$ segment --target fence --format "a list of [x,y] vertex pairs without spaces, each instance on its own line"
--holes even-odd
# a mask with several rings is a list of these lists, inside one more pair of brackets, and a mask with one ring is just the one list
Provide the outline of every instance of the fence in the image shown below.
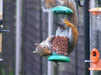
[[[48,17],[46,13],[42,13],[41,7],[40,0],[24,0],[23,3],[23,24],[22,33],[23,31],[22,38],[23,38],[22,43],[23,43],[22,50],[23,59],[22,65],[23,69],[22,73],[25,75],[46,75],[47,73],[47,59],[41,57],[33,54],[32,52],[35,48],[34,42],[35,43],[39,42],[41,41],[47,37],[48,32],[47,27],[48,29],[47,17]],[[15,18],[16,11],[15,13],[16,6],[15,8],[16,0],[4,0],[4,26],[10,30],[11,31],[7,33],[3,33],[3,55],[8,64],[6,65],[10,67],[6,69],[9,73],[11,69],[12,70],[14,71],[14,69],[15,51]],[[79,32],[80,32],[79,35],[78,45],[77,46],[73,52],[70,56],[71,58],[71,62],[69,63],[65,63],[65,69],[64,71],[60,71],[60,74],[67,75],[85,75],[85,67],[84,62],[85,56],[84,51],[85,53],[84,46],[85,42],[84,41],[84,36],[85,36],[84,32],[84,28],[83,21],[79,21],[79,26],[78,24]],[[83,13],[82,10],[83,9],[79,8],[81,11],[79,12]],[[82,17],[84,16],[79,16],[80,19],[84,18]],[[8,75],[7,73],[6,75]]]

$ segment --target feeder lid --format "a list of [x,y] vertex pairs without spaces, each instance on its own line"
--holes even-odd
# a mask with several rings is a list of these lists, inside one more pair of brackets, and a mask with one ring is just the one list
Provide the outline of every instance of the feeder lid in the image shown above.
[[53,12],[59,14],[72,14],[73,12],[70,8],[63,6],[57,6],[51,9],[52,11]]
[[91,8],[89,11],[94,15],[100,15],[101,13],[101,7],[96,7],[98,8]]
[[66,62],[70,62],[70,58],[66,56],[62,55],[55,54],[53,55],[48,57],[48,60],[51,61],[57,61]]

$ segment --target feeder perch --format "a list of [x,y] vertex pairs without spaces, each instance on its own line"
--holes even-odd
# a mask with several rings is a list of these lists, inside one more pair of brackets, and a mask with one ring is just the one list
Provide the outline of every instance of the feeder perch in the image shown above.
[[[52,13],[54,14],[55,18],[54,18],[56,22],[56,24],[53,24],[55,29],[54,28],[55,34],[53,31],[54,35],[53,33],[54,37],[52,41],[51,40],[52,46],[52,52],[53,52],[51,56],[48,57],[48,60],[51,61],[57,61],[66,62],[70,62],[70,58],[66,55],[69,55],[67,54],[68,50],[68,46],[69,38],[68,39],[69,32],[69,28],[68,28],[64,30],[65,29],[61,30],[61,28],[59,31],[59,27],[60,25],[65,26],[65,23],[60,23],[63,22],[59,20],[61,20],[68,17],[67,15],[71,15],[73,12],[70,8],[63,6],[57,6],[53,8],[51,8]],[[57,24],[59,25],[56,25]]]
[[101,8],[97,7],[98,8],[91,8],[89,11],[94,15],[101,15]]
[[100,71],[101,69],[101,62],[100,55],[99,51],[95,48],[91,51],[90,58],[90,62],[91,60],[90,65],[90,66],[89,70]]

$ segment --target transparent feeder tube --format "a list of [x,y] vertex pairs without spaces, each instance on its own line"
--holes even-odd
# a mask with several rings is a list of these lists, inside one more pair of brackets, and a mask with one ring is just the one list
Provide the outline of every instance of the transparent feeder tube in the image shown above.
[[[93,48],[97,48],[99,51],[100,52],[100,55],[101,55],[101,15],[97,15],[96,16],[91,14],[91,17],[90,17],[90,50],[92,50]],[[101,75],[101,71],[90,71],[90,75]],[[101,56],[100,56],[101,57]]]
[[[92,16],[91,14],[90,25],[90,50],[93,50],[91,49],[96,48],[96,35],[95,37],[96,33],[96,21],[95,16]],[[93,21],[93,22],[92,23],[92,21]]]

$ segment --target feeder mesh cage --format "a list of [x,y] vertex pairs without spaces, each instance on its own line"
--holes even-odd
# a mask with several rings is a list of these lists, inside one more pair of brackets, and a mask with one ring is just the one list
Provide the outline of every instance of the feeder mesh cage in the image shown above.
[[52,51],[56,53],[57,54],[58,54],[62,55],[67,56],[68,48],[68,38],[63,36],[57,36],[53,38],[52,43]]

